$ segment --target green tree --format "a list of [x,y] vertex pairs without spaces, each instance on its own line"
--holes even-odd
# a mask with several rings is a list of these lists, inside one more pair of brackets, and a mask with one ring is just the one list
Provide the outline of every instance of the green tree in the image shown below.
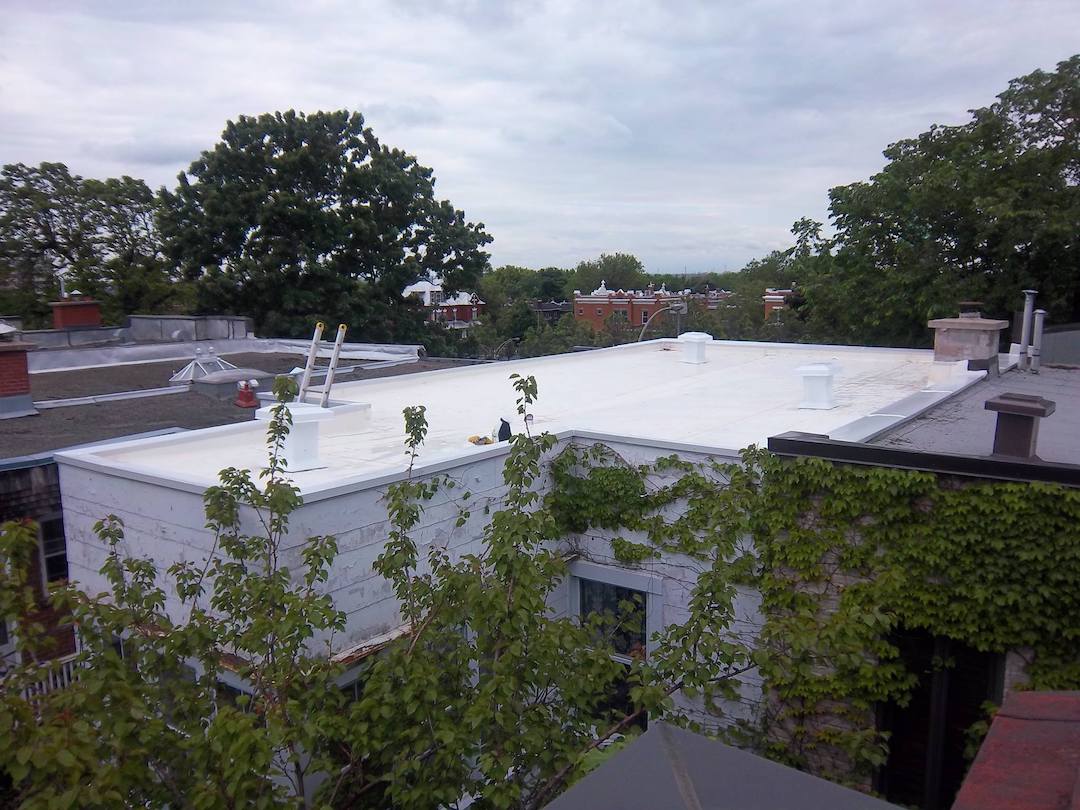
[[1038,71],[1012,81],[993,106],[973,111],[971,121],[961,126],[935,126],[915,138],[894,143],[885,150],[887,165],[869,180],[830,190],[830,215],[836,231],[832,256],[825,245],[812,245],[808,254],[824,257],[803,280],[806,303],[803,313],[815,338],[846,342],[920,346],[930,341],[926,320],[955,313],[958,300],[977,298],[994,317],[1008,317],[1021,305],[1020,289],[1036,288],[1052,322],[1080,321],[1080,239],[1080,122],[1080,55],[1059,63],[1054,73]]
[[49,302],[59,295],[59,277],[63,275],[68,291],[77,289],[102,301],[106,319],[116,322],[125,314],[174,308],[180,291],[163,268],[158,234],[154,223],[155,199],[144,182],[128,177],[89,181],[71,173],[63,163],[43,163],[37,167],[10,163],[0,173],[0,309],[23,315],[30,326],[44,326],[48,324]]
[[491,240],[481,225],[467,222],[463,212],[436,198],[433,173],[410,155],[380,143],[359,113],[341,111],[306,114],[290,111],[228,121],[220,142],[192,163],[174,192],[163,191],[162,228],[170,255],[188,278],[198,281],[200,311],[228,311],[252,316],[261,331],[285,335],[306,335],[315,319],[347,322],[356,338],[413,340],[423,327],[418,309],[402,301],[401,289],[420,278],[439,276],[447,293],[474,289],[489,256],[481,249]]
[[585,294],[591,293],[603,281],[611,291],[621,289],[627,290],[644,288],[649,282],[642,263],[632,254],[617,253],[613,254],[603,254],[597,259],[579,262],[563,289],[568,300],[577,289]]

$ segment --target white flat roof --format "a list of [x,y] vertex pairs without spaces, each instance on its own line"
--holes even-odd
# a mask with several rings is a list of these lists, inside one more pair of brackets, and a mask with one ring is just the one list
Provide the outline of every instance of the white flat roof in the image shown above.
[[[898,349],[718,341],[705,344],[706,364],[682,363],[682,344],[664,339],[587,352],[472,366],[335,385],[332,400],[370,404],[370,409],[344,409],[320,426],[320,469],[296,473],[294,479],[304,495],[395,474],[405,470],[403,408],[424,404],[430,428],[419,462],[424,465],[488,454],[491,449],[468,444],[469,435],[489,435],[503,416],[517,433],[523,429],[509,378],[512,373],[535,376],[539,388],[533,431],[598,433],[638,440],[691,445],[707,450],[737,450],[786,431],[802,431],[858,440],[909,417],[983,377],[983,372],[967,372],[964,363],[934,364],[931,351]],[[201,488],[217,482],[217,471],[230,466],[259,469],[266,464],[265,423],[252,422],[57,454],[60,461],[107,470],[123,475]],[[802,410],[803,382],[795,370],[801,366],[832,361],[838,368],[834,385],[836,407],[830,410]]]

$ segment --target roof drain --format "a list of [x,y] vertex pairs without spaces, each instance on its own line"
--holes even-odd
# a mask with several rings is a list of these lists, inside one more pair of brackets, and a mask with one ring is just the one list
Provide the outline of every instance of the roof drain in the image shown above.
[[1039,420],[1053,414],[1056,408],[1056,403],[1038,396],[1013,393],[1003,393],[985,402],[985,409],[998,412],[993,451],[993,455],[1036,459]]
[[833,391],[833,379],[839,368],[831,363],[817,363],[801,366],[796,369],[796,373],[802,377],[803,383],[803,399],[799,406],[802,409],[828,410],[836,407]]

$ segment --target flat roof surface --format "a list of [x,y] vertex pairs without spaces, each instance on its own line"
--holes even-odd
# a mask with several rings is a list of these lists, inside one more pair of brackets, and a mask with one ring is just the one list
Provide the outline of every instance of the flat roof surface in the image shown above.
[[[334,385],[334,400],[369,404],[371,409],[337,413],[331,421],[321,423],[320,460],[324,468],[294,474],[294,480],[305,494],[361,479],[401,472],[404,468],[402,409],[415,405],[426,405],[430,429],[420,459],[421,464],[461,458],[486,450],[468,443],[469,435],[489,435],[503,416],[517,433],[523,429],[509,378],[512,373],[535,376],[539,390],[533,430],[557,433],[581,431],[727,451],[765,442],[770,435],[793,429],[826,434],[916,394],[933,401],[982,376],[962,369],[963,364],[935,364],[930,351],[718,341],[707,344],[705,365],[681,363],[682,345],[674,340],[657,340],[595,351],[467,367],[395,378]],[[266,464],[263,424],[252,424],[158,439],[149,439],[68,455],[75,460],[132,474],[202,486],[215,482],[218,471],[230,465],[258,469]],[[835,408],[827,410],[800,409],[804,385],[796,369],[809,363],[835,362]]]
[[[39,454],[66,447],[170,428],[196,429],[252,421],[252,409],[235,407],[231,401],[220,401],[194,392],[187,391],[160,396],[99,402],[40,410],[39,415],[0,420],[0,459]],[[31,392],[35,401],[91,396],[169,386],[169,377],[189,362],[185,360],[164,361],[31,374]],[[374,379],[472,365],[473,361],[444,358],[429,358],[415,362],[354,371],[336,378],[345,380]],[[221,355],[238,367],[249,367],[273,373],[284,373],[306,361],[301,355],[262,353]],[[367,361],[342,360],[341,367],[371,364]],[[323,378],[316,378],[317,389]]]
[[883,433],[873,440],[874,444],[917,450],[972,455],[987,455],[992,454],[997,414],[984,408],[984,403],[995,396],[1008,392],[1041,396],[1056,403],[1056,412],[1040,420],[1037,453],[1045,461],[1074,464],[1080,464],[1080,369],[1043,366],[1039,374],[1025,373],[1014,369],[995,377],[990,377],[930,409],[914,420]]

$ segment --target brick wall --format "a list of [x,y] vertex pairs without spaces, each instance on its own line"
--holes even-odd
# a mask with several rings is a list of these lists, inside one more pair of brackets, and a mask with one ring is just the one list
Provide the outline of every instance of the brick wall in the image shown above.
[[30,345],[21,343],[0,343],[0,396],[24,395],[30,393],[30,383],[27,365],[27,351]]

